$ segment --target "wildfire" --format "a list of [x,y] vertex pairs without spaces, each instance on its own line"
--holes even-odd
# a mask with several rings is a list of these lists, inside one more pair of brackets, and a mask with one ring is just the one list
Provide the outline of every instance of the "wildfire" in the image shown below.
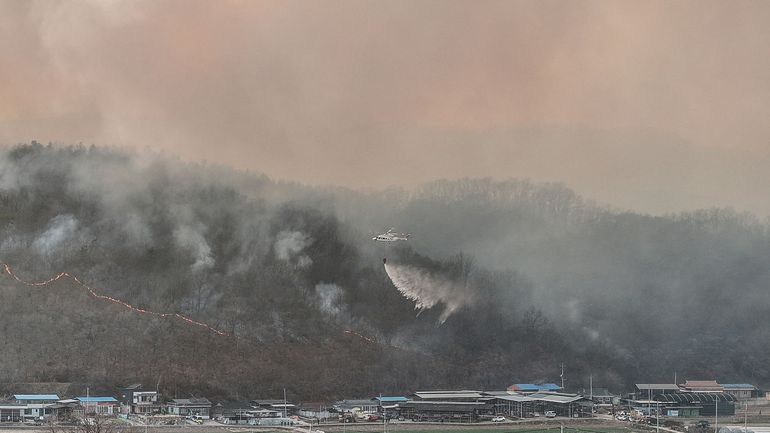
[[350,330],[345,330],[344,333],[356,336],[363,340],[373,344],[376,344],[377,342],[374,338],[368,337],[361,334],[357,332]]
[[157,312],[137,307],[125,301],[106,295],[101,294],[94,288],[84,283],[76,276],[67,272],[62,272],[46,280],[36,282],[24,280],[14,273],[10,265],[3,263],[4,272],[20,283],[32,287],[47,286],[63,278],[69,279],[87,291],[89,295],[97,299],[114,303],[134,312],[164,318],[175,318],[183,321],[189,324],[201,327],[221,336],[230,336],[230,334],[215,328],[203,322],[198,321],[178,313],[161,312]]
[[[233,336],[226,332],[200,321],[195,320],[179,313],[167,312],[158,312],[138,307],[120,299],[110,296],[102,294],[94,288],[86,284],[74,274],[67,272],[62,272],[57,274],[52,277],[42,281],[28,281],[21,278],[14,272],[9,264],[3,263],[4,272],[21,284],[31,287],[40,287],[50,285],[64,278],[68,279],[87,291],[90,297],[116,304],[132,312],[164,318],[176,318],[188,324],[200,327],[212,332],[217,335],[222,336]],[[345,330],[344,334],[354,335],[362,340],[372,344],[378,344],[375,339],[351,330]]]

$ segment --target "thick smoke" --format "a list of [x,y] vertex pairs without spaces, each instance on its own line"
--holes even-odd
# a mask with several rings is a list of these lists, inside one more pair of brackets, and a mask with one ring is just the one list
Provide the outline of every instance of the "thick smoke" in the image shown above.
[[340,313],[340,304],[342,291],[336,284],[320,283],[315,286],[315,291],[318,298],[318,307],[324,312],[333,316],[338,316]]
[[204,271],[211,268],[214,264],[214,259],[212,256],[211,249],[204,237],[199,230],[187,225],[183,225],[175,229],[173,233],[176,243],[183,249],[189,250],[193,255],[195,260],[191,267],[194,272]]
[[386,272],[393,284],[404,297],[415,302],[415,308],[419,313],[439,305],[443,308],[439,318],[439,323],[444,323],[451,314],[464,306],[472,303],[472,295],[466,286],[412,266],[391,264],[385,263]]
[[70,213],[65,215],[59,215],[53,218],[49,223],[45,231],[37,238],[32,242],[32,248],[42,254],[50,254],[59,248],[67,245],[75,240],[79,226],[78,220]]
[[301,254],[304,249],[312,243],[311,239],[303,233],[298,231],[284,230],[278,233],[274,248],[276,256],[280,259],[284,261],[290,262],[301,268],[309,267],[313,262],[309,255]]

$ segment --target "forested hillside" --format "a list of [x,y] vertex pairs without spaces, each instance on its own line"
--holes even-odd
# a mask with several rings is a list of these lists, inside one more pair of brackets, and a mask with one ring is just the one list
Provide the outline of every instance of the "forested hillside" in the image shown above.
[[[46,146],[35,143],[3,149],[0,158],[0,259],[24,279],[39,281],[65,271],[104,294],[152,311],[179,313],[225,333],[225,337],[180,319],[143,314],[97,298],[67,277],[48,285],[27,288],[7,275],[0,279],[0,372],[4,382],[71,381],[116,386],[138,381],[161,384],[161,388],[232,397],[271,397],[285,387],[295,398],[316,399],[448,387],[502,389],[513,381],[558,381],[559,364],[565,362],[567,388],[581,389],[591,373],[595,384],[617,389],[637,381],[671,381],[674,376],[770,384],[768,339],[770,236],[767,223],[753,216],[719,208],[666,216],[650,216],[596,206],[564,186],[516,180],[465,179],[430,183],[415,190],[356,191],[275,181],[264,176],[106,148]],[[397,288],[382,265],[385,256],[411,291],[431,304],[421,310]],[[409,242],[390,244],[372,242],[371,236],[391,226],[414,234]]]

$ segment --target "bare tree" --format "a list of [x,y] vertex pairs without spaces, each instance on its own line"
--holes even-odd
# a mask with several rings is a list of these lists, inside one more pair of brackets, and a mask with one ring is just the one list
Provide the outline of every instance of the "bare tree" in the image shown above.
[[68,426],[61,425],[49,420],[47,426],[50,433],[132,433],[134,429],[131,425],[121,422],[114,417],[107,416],[99,414],[92,414],[77,419],[76,425]]

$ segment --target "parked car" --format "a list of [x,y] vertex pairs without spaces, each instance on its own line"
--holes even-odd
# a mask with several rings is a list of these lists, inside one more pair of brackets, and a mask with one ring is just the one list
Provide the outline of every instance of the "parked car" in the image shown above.
[[555,412],[551,410],[547,410],[546,412],[545,410],[545,417],[548,418],[556,418],[556,412]]
[[491,419],[492,422],[505,422],[506,420],[506,418],[501,416],[496,416]]

